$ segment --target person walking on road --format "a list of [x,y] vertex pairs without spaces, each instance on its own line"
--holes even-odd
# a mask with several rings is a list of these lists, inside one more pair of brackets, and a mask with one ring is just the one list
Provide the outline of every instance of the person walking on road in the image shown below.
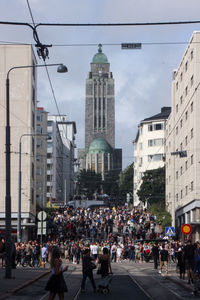
[[64,293],[68,291],[68,289],[63,276],[63,272],[67,271],[68,267],[62,268],[62,261],[60,257],[61,257],[60,250],[57,246],[54,246],[52,250],[51,261],[50,259],[51,270],[52,274],[46,285],[45,290],[50,291],[50,294],[48,300],[52,300],[55,298],[56,294],[58,294],[60,300],[64,300]]
[[167,250],[165,248],[165,244],[164,246],[163,244],[162,249],[160,252],[160,272],[158,273],[162,274],[162,267],[165,266],[166,275],[168,272],[168,264],[169,254]]
[[157,269],[158,267],[159,252],[158,244],[156,241],[153,246],[151,251],[154,263],[154,269]]
[[103,249],[103,253],[99,259],[98,263],[100,264],[101,276],[104,277],[108,276],[109,272],[109,270],[112,275],[112,270],[110,261],[110,257],[108,248],[104,247]]
[[85,249],[83,256],[82,263],[82,268],[83,276],[81,286],[81,292],[85,292],[85,285],[87,277],[90,279],[94,292],[96,292],[96,285],[94,281],[93,274],[93,269],[96,268],[96,267],[93,261],[94,261],[94,258],[90,256],[90,249],[88,248],[89,249]]

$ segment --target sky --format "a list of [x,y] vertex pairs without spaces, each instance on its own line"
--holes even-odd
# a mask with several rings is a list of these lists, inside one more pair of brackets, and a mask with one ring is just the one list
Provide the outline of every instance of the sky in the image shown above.
[[[41,42],[45,44],[53,44],[52,48],[49,48],[49,58],[45,63],[64,63],[68,68],[68,74],[57,74],[54,68],[49,68],[49,72],[60,113],[67,115],[68,120],[76,122],[77,129],[76,142],[78,148],[84,148],[85,98],[85,85],[93,56],[97,53],[99,43],[103,44],[103,51],[106,55],[110,63],[110,69],[115,80],[115,108],[116,148],[122,148],[123,154],[123,169],[133,162],[133,144],[140,121],[160,112],[162,106],[171,106],[171,87],[173,70],[177,68],[183,56],[185,50],[193,32],[200,30],[200,24],[186,24],[188,25],[152,26],[94,27],[38,27],[37,31]],[[191,21],[199,20],[200,0],[136,0],[29,0],[32,13],[35,23],[125,23]],[[0,0],[0,21],[23,22],[32,23],[31,17],[26,0]],[[34,44],[32,30],[26,26],[0,25],[0,43],[11,42]],[[45,70],[41,68],[38,71],[38,86],[37,97],[40,105],[51,114],[58,114]],[[122,50],[120,44],[127,43],[142,43],[142,50]],[[38,64],[42,62],[36,54]]]

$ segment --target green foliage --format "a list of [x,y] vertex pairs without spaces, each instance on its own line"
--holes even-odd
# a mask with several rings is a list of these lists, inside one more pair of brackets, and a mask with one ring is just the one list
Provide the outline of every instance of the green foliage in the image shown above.
[[164,204],[165,202],[165,168],[163,167],[164,168],[160,168],[153,170],[149,170],[145,172],[143,177],[142,178],[142,183],[139,190],[138,190],[137,194],[139,197],[140,201],[146,202],[151,205],[154,203],[160,203]]
[[119,180],[119,194],[122,199],[126,200],[126,194],[133,191],[133,163],[126,167],[123,172],[120,173]]
[[53,212],[54,210],[55,212],[55,209],[50,207],[46,207],[44,210],[47,214],[47,219],[50,219]]
[[102,185],[102,181],[101,174],[98,174],[93,171],[89,170],[81,170],[77,177],[77,182],[78,194],[83,194],[87,196],[88,198],[92,198],[92,196],[96,190],[97,191],[100,190]]
[[106,173],[104,177],[103,188],[104,193],[109,195],[112,196],[118,197],[119,193],[119,183],[118,185],[119,179],[119,175],[120,171],[118,170],[110,170],[110,171]]
[[155,203],[150,206],[149,211],[153,214],[157,216],[157,220],[156,221],[162,225],[163,231],[165,227],[167,227],[171,226],[171,223],[172,221],[170,213],[166,211],[165,207],[166,206],[162,204],[164,203]]

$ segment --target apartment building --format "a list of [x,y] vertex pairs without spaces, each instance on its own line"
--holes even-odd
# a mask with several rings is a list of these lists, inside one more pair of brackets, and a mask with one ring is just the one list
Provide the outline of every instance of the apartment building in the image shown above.
[[[142,183],[142,178],[145,171],[150,170],[156,169],[164,166],[164,137],[165,127],[166,121],[171,111],[171,107],[162,107],[161,112],[155,115],[145,119],[141,121],[138,127],[138,130],[136,138],[134,141],[134,170],[133,187],[134,185],[133,196],[134,206],[143,205],[143,203],[141,203],[137,193]],[[144,204],[147,205],[147,203]]]
[[21,187],[21,207],[22,229],[22,239],[28,239],[33,234],[35,223],[36,205],[34,184],[35,182],[35,135],[35,126],[36,122],[37,84],[36,68],[15,68],[17,67],[36,65],[36,59],[31,45],[0,45],[0,97],[1,101],[0,112],[0,164],[1,168],[0,183],[0,229],[3,234],[5,231],[5,157],[5,135],[6,113],[6,78],[9,71],[10,90],[10,115],[11,137],[11,207],[12,229],[12,233],[16,234],[17,225],[18,199],[19,146],[20,138],[22,144],[21,159],[22,182]]
[[200,84],[200,31],[194,32],[178,67],[173,73],[172,90],[172,111],[166,127],[166,207],[172,216],[173,224],[176,228],[177,233],[180,233],[181,225],[187,223],[191,224],[193,229],[193,236],[195,240],[200,240],[200,187],[199,183],[200,173],[200,124],[199,120],[200,102],[200,92],[199,88]]
[[46,206],[46,190],[47,186],[46,182],[46,176],[47,154],[47,139],[48,141],[47,132],[47,117],[48,113],[45,111],[43,107],[37,107],[36,129],[36,183],[35,187],[36,193],[36,204],[41,208],[45,208]]
[[47,133],[52,139],[47,141],[47,200],[58,205],[66,205],[70,198],[73,197],[74,191],[74,150],[76,146],[75,142],[76,126],[75,122],[71,122],[67,121],[66,115],[49,115],[47,123]]

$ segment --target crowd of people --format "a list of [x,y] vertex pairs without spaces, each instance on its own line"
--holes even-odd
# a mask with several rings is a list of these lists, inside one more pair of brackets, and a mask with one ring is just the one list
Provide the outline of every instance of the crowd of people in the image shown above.
[[[181,280],[185,280],[185,274],[187,274],[188,284],[196,283],[200,275],[200,245],[198,242],[194,244],[189,240],[184,243],[177,241],[162,240],[164,235],[159,225],[156,221],[156,217],[145,210],[135,208],[131,209],[126,207],[101,208],[89,209],[80,208],[76,209],[69,207],[52,212],[51,221],[54,227],[53,233],[48,236],[46,242],[41,244],[38,240],[19,243],[14,243],[13,252],[12,267],[20,266],[41,267],[45,268],[47,262],[50,262],[51,258],[52,249],[58,246],[61,258],[76,264],[83,263],[83,271],[84,269],[85,254],[89,253],[89,256],[97,263],[101,257],[109,256],[109,261],[115,263],[122,263],[127,260],[138,263],[153,261],[154,269],[158,269],[160,273],[168,273],[168,265],[170,262],[174,263],[179,271]],[[1,237],[0,244],[0,257],[2,261],[2,268],[5,263],[5,240]],[[84,291],[84,281],[87,276],[85,276],[81,286]]]

